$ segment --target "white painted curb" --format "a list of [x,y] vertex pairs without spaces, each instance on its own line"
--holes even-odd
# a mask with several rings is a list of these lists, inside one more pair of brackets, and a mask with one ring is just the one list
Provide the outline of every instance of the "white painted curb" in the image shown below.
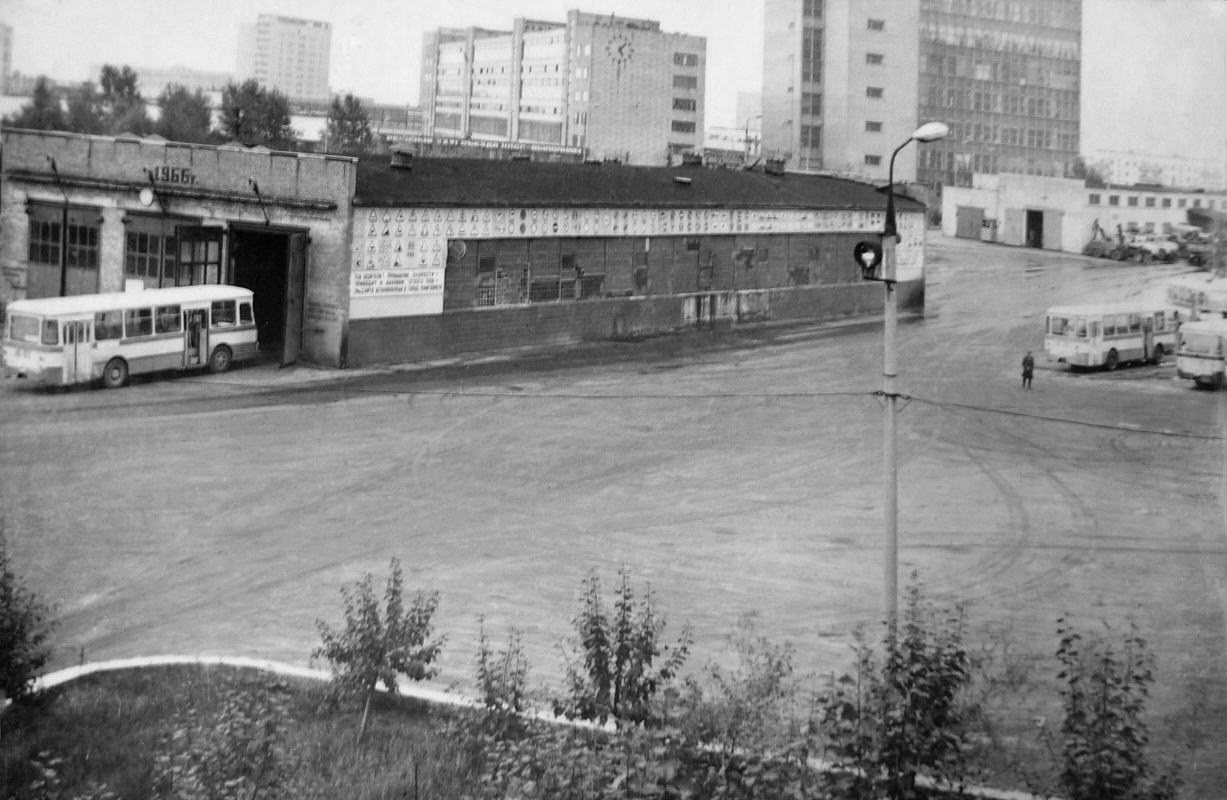
[[[278,675],[326,682],[333,677],[330,671],[297,666],[270,660],[245,657],[199,655],[167,655],[110,660],[86,664],[49,673],[36,679],[33,689],[39,691],[59,686],[92,674],[129,669],[179,665],[225,666],[256,669]],[[456,707],[478,709],[482,705],[474,700],[454,693],[413,685],[402,685],[397,688],[399,695],[428,702]],[[1043,798],[1026,792],[969,786],[962,789],[964,794],[989,800],[1058,800],[1055,798]],[[561,719],[543,711],[530,711],[523,715],[546,722],[580,728],[615,731],[612,722],[601,725],[586,721]],[[819,760],[810,758],[811,769],[822,771],[830,770],[830,766]],[[931,787],[937,784],[921,777],[919,781]],[[0,712],[10,703],[6,700]],[[380,683],[379,690],[384,691],[385,687]]]

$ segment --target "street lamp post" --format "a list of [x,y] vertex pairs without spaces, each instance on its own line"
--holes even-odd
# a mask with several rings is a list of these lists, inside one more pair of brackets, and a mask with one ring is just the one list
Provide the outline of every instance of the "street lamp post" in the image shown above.
[[892,152],[888,169],[887,203],[883,233],[881,237],[882,277],[885,292],[883,372],[882,391],[885,411],[883,437],[885,544],[885,606],[887,622],[893,635],[898,609],[898,538],[896,417],[899,394],[896,390],[897,365],[896,346],[897,323],[896,260],[897,227],[894,198],[893,169],[896,155],[912,141],[924,143],[941,139],[948,135],[948,126],[940,122],[929,122],[916,129],[911,136]]

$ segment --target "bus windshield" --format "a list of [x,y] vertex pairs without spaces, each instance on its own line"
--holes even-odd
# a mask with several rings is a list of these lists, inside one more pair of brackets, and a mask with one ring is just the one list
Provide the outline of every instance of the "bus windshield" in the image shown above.
[[1209,332],[1187,331],[1182,333],[1181,340],[1181,349],[1186,352],[1207,355],[1222,355],[1222,350],[1221,346],[1222,338],[1220,334]]
[[53,345],[58,343],[58,327],[55,320],[47,320],[45,324],[39,317],[20,314],[12,314],[10,318],[9,337],[14,341]]
[[1057,316],[1049,316],[1049,331],[1050,335],[1082,338],[1086,338],[1087,332],[1086,319],[1081,317]]

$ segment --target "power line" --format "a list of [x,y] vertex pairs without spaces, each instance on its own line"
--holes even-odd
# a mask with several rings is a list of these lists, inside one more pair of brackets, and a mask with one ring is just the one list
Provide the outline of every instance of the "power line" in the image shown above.
[[[347,386],[341,387],[331,386],[332,391],[397,396],[414,396],[540,400],[572,400],[613,401],[655,400],[783,399],[813,399],[847,397],[881,397],[881,391],[863,391],[729,392],[657,393],[621,393],[599,394],[567,392],[550,393],[521,391],[483,391],[408,389],[382,389]],[[919,403],[947,410],[962,410],[1091,428],[1169,437],[1215,441],[1227,439],[1225,435],[1142,427],[1118,423],[1089,421],[947,400],[943,400],[914,395],[900,394],[899,399],[904,402],[914,400]]]

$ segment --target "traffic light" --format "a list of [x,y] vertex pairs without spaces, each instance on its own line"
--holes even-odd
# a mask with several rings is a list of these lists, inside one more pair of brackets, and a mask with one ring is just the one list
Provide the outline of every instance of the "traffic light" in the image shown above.
[[854,247],[853,253],[854,259],[861,270],[862,278],[866,280],[881,280],[883,258],[882,249],[880,243],[872,241],[860,241]]

